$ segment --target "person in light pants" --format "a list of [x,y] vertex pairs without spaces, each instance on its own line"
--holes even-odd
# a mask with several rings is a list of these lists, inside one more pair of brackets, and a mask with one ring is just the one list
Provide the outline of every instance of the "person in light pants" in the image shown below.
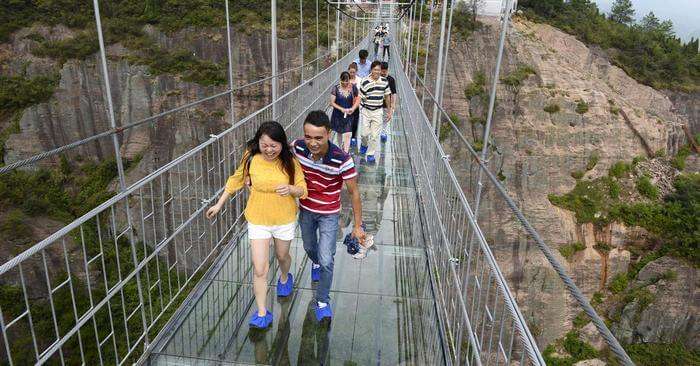
[[[381,130],[384,118],[383,111],[383,107],[385,99],[390,97],[391,93],[387,79],[381,76],[381,62],[375,60],[371,66],[371,71],[370,76],[366,78],[361,82],[360,89],[361,109],[360,134],[361,141],[360,154],[366,154],[366,162],[370,164],[375,163],[375,154],[377,149],[379,134]],[[392,106],[389,101],[388,105],[389,111],[389,116],[393,114]]]

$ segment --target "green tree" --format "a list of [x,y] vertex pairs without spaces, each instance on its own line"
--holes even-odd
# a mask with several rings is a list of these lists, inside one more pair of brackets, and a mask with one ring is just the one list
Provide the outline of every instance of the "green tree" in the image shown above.
[[633,22],[635,12],[633,8],[632,4],[630,0],[615,0],[612,7],[611,11],[610,18],[615,21],[622,24],[629,24]]
[[643,29],[648,31],[657,29],[658,28],[660,24],[660,20],[656,17],[652,10],[641,20],[641,25]]

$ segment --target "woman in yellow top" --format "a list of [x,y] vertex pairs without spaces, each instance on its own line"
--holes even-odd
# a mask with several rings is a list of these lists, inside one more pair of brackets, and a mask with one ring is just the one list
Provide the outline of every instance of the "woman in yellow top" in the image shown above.
[[291,241],[295,234],[298,206],[295,198],[305,198],[308,193],[301,166],[290,149],[286,134],[282,126],[278,122],[270,121],[262,124],[247,145],[247,150],[240,165],[232,176],[228,178],[224,191],[216,204],[207,211],[206,216],[210,219],[216,215],[231,196],[245,185],[250,187],[250,195],[244,213],[247,222],[254,270],[253,287],[258,311],[251,316],[250,327],[267,328],[272,322],[272,315],[266,308],[267,276],[269,268],[269,239],[274,238],[276,256],[279,263],[281,274],[277,284],[277,296],[290,296],[293,286],[293,277],[289,272],[291,261],[289,250]]

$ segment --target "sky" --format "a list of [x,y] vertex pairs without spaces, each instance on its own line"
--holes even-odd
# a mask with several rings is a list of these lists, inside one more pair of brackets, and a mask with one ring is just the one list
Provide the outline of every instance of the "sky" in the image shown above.
[[[653,11],[657,18],[664,20],[672,20],[676,34],[684,41],[689,41],[691,37],[700,38],[700,0],[631,0],[635,11],[635,15],[639,20],[650,11]],[[593,0],[604,13],[609,11],[614,0]]]
[[[636,17],[640,19],[650,11],[653,11],[657,18],[664,20],[670,19],[674,24],[674,29],[677,35],[684,41],[689,41],[691,37],[700,38],[700,0],[631,0],[634,8]],[[485,14],[494,15],[498,14],[504,0],[483,0],[483,5],[481,12]],[[614,0],[593,0],[601,10],[608,13]]]

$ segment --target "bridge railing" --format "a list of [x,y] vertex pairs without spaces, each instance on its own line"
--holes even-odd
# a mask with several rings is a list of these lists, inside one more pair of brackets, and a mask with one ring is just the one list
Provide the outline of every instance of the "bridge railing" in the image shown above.
[[[480,228],[477,224],[475,216],[450,163],[450,157],[446,155],[431,127],[427,116],[405,73],[399,71],[396,75],[400,104],[400,112],[406,124],[406,134],[424,214],[422,233],[426,243],[438,306],[439,315],[444,328],[449,357],[454,364],[494,364],[517,362],[521,364],[544,364],[536,343]],[[394,56],[393,70],[401,70],[399,56]]]
[[357,53],[357,47],[335,63],[271,103],[153,172],[53,234],[0,266],[3,299],[0,303],[0,361],[11,365],[35,363],[78,364],[124,364],[134,362],[142,355],[202,274],[233,235],[240,230],[246,192],[240,191],[225,206],[216,219],[209,221],[203,216],[206,210],[221,192],[226,180],[240,161],[245,145],[262,122],[274,119],[286,126],[290,139],[301,135],[301,123],[309,110],[325,108],[328,104],[329,90]]
[[[425,215],[426,219],[440,221],[438,225],[427,231],[429,235],[442,235],[442,239],[438,236],[435,259],[439,276],[448,283],[440,299],[452,304],[445,306],[456,308],[464,305],[463,319],[450,313],[444,324],[472,323],[464,328],[471,334],[453,336],[454,348],[466,347],[475,364],[488,363],[506,356],[502,351],[504,343],[512,339],[499,332],[497,337],[484,338],[484,331],[494,326],[496,305],[500,300],[513,320],[513,333],[517,335],[513,354],[520,358],[520,363],[544,364],[540,351],[557,340],[572,335],[578,336],[581,325],[591,322],[609,349],[622,364],[631,365],[632,361],[567,272],[560,260],[544,242],[523,212],[527,207],[520,209],[505,187],[505,178],[496,164],[497,147],[490,140],[488,158],[484,162],[479,151],[483,146],[478,140],[470,141],[462,134],[457,120],[442,107],[412,64],[400,77],[400,92],[408,98],[417,128],[417,144],[436,143],[425,151],[418,151],[422,157],[428,156],[427,171],[425,185],[431,187],[435,208],[434,215]],[[495,296],[496,288],[502,298],[495,297],[493,306],[489,304],[489,296]],[[439,155],[447,169],[436,160]],[[546,222],[535,222],[537,226],[550,224]],[[464,343],[465,336],[470,341],[468,348]],[[405,69],[399,62],[395,69]],[[405,43],[402,37],[398,45]],[[439,275],[441,269],[447,273]]]

